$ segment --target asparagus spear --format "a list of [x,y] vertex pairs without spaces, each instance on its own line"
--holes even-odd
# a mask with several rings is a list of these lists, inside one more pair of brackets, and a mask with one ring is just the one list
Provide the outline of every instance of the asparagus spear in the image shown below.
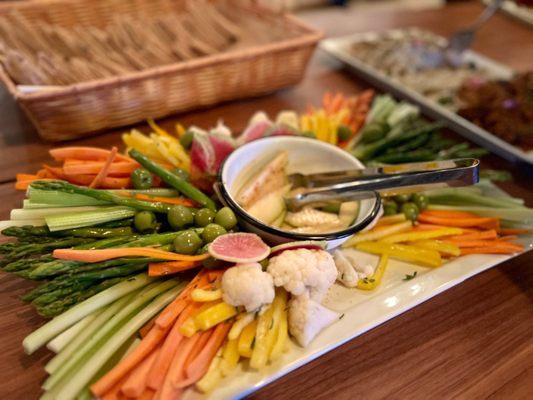
[[216,206],[212,199],[211,199],[201,191],[183,179],[182,179],[175,174],[165,169],[135,149],[129,150],[129,155],[138,162],[146,169],[159,177],[165,182],[192,200],[212,210],[216,210]]
[[54,302],[60,299],[64,298],[68,295],[85,289],[93,285],[93,282],[89,281],[81,281],[72,285],[57,289],[43,294],[39,296],[32,301],[32,304],[38,307],[41,307]]
[[134,234],[131,227],[102,228],[94,227],[78,228],[56,232],[50,232],[47,226],[14,226],[4,229],[1,233],[5,236],[10,236],[19,238],[19,240],[22,238],[47,237],[51,240],[56,240],[57,237],[73,237],[96,238],[101,238],[123,236],[130,236]]
[[100,200],[109,202],[117,205],[129,207],[134,209],[164,213],[168,213],[172,206],[171,205],[158,202],[151,202],[138,200],[134,198],[123,197],[106,190],[101,190],[78,186],[62,181],[55,180],[53,181],[36,181],[31,184],[31,188],[42,190],[53,190],[67,193],[71,193],[85,195]]

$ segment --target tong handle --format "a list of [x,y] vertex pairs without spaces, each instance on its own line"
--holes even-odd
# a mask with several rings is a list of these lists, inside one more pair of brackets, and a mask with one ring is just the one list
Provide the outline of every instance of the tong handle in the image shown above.
[[[402,164],[395,166],[379,167],[383,173],[375,173],[376,169],[369,169],[310,175],[307,176],[315,186],[308,187],[295,195],[285,199],[288,208],[294,210],[311,203],[329,201],[337,199],[345,199],[356,200],[374,197],[376,192],[384,195],[410,191],[425,190],[437,187],[446,186],[456,187],[472,185],[479,181],[479,160],[473,159],[460,159],[454,160],[423,163]],[[336,183],[325,186],[326,181]]]

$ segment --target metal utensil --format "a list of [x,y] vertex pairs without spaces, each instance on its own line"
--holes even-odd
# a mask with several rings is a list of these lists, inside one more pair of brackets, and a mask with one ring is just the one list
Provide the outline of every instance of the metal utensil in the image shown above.
[[446,60],[451,64],[456,66],[461,63],[461,54],[470,47],[474,39],[476,31],[495,14],[495,13],[501,6],[504,0],[494,0],[491,4],[487,6],[474,22],[473,24],[466,28],[458,31],[453,34],[448,41],[448,45],[444,52]]
[[300,174],[289,175],[289,180],[297,189],[294,194],[285,198],[286,205],[289,210],[296,210],[308,204],[328,202],[334,200],[357,200],[375,197],[377,191],[381,195],[389,195],[429,189],[446,186],[451,187],[456,187],[472,185],[479,181],[479,159],[457,159],[451,160],[401,164],[355,170],[330,172],[306,175]]

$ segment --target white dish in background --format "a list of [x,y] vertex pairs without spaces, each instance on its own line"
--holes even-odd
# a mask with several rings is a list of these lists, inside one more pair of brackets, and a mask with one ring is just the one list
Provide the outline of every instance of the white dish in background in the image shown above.
[[[506,159],[514,162],[518,161],[533,165],[533,151],[526,152],[517,146],[512,145],[437,103],[370,66],[350,53],[349,48],[353,43],[374,41],[385,35],[392,35],[401,36],[407,33],[416,35],[425,31],[416,28],[393,30],[382,32],[357,33],[352,35],[322,40],[320,47],[328,53],[339,60],[356,74],[380,89],[419,105],[423,113],[432,118],[444,121],[449,128]],[[513,75],[513,71],[509,68],[492,60],[472,51],[466,51],[465,60],[489,72],[490,75],[500,79],[508,79]],[[434,35],[443,43],[447,42],[445,38]]]
[[[214,400],[242,398],[354,338],[362,334],[475,275],[480,273],[516,256],[500,255],[468,255],[453,260],[437,268],[426,268],[395,260],[390,260],[381,285],[376,290],[368,292],[335,284],[326,297],[325,305],[334,310],[344,314],[343,318],[320,333],[307,349],[303,349],[292,343],[289,351],[275,363],[270,365],[261,372],[256,372],[248,369],[243,370],[240,364],[234,374],[224,379],[215,390],[207,395],[202,395],[197,392],[188,392],[184,397],[188,400]],[[521,237],[518,241],[526,247],[525,251],[533,250],[533,233]],[[358,258],[377,262],[378,256],[358,252]],[[403,281],[404,276],[412,273],[417,270],[417,277],[408,281]],[[493,186],[492,190],[495,196],[505,194],[499,189]]]

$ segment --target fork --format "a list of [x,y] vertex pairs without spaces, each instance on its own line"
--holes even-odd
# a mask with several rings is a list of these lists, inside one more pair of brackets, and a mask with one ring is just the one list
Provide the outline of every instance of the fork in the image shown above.
[[467,28],[458,31],[453,34],[449,40],[447,48],[445,50],[447,61],[456,66],[460,60],[462,53],[470,47],[474,39],[476,31],[495,14],[495,13],[501,6],[504,0],[494,0],[491,4],[487,6],[474,22],[474,23]]

